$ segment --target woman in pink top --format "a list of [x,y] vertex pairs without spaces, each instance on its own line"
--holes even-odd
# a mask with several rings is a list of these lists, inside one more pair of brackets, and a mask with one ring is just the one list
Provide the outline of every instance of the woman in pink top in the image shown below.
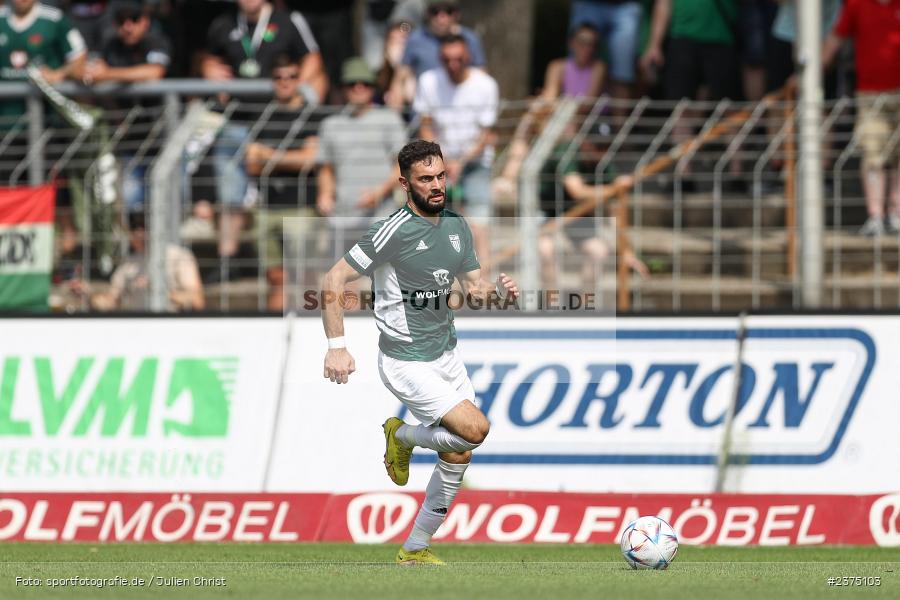
[[569,57],[552,61],[546,70],[542,99],[553,100],[561,96],[568,97],[585,97],[592,98],[600,95],[605,78],[606,66],[602,61],[596,58],[596,51],[599,38],[599,31],[590,24],[584,23],[574,29],[569,39]]

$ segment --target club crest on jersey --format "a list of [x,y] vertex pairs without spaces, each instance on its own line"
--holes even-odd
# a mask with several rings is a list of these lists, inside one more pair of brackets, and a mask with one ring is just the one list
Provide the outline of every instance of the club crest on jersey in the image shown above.
[[24,68],[28,62],[28,56],[26,52],[18,50],[10,52],[10,62],[13,68],[20,69]]
[[449,234],[449,239],[453,248],[457,253],[461,252],[461,246],[460,239],[458,234]]
[[449,271],[444,269],[440,269],[433,272],[433,276],[438,285],[450,285],[449,275]]

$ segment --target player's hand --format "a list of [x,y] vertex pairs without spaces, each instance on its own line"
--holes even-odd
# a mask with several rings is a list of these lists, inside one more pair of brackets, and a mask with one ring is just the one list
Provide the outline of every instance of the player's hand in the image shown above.
[[515,281],[510,277],[504,273],[500,273],[497,279],[497,290],[502,299],[508,297],[514,300],[518,298],[519,294],[519,290]]
[[355,371],[355,362],[349,351],[345,348],[336,348],[327,350],[324,363],[324,377],[329,379],[333,382],[340,384],[348,382],[349,375]]

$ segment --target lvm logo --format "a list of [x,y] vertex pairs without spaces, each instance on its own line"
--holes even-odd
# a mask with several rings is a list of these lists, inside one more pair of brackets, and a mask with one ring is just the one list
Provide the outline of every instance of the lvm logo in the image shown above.
[[[724,329],[542,330],[459,330],[459,335],[478,404],[492,422],[491,439],[474,460],[505,464],[716,464],[727,413],[735,392],[736,331]],[[858,329],[757,329],[748,331],[733,422],[732,459],[743,464],[818,464],[832,457],[850,425],[875,362],[875,344],[867,334]],[[426,463],[429,457],[414,455],[414,461]]]
[[166,436],[213,438],[226,436],[229,428],[231,399],[238,373],[238,357],[164,359],[156,357],[135,359],[118,357],[103,358],[86,356],[69,359],[45,356],[24,357],[7,355],[0,362],[0,437],[94,437],[109,438],[123,436],[135,438]]

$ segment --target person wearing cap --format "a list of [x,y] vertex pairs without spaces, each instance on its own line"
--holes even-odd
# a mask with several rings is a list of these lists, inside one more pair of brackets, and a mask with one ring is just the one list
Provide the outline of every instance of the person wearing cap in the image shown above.
[[365,216],[380,206],[398,184],[399,173],[394,160],[396,154],[406,141],[405,129],[402,120],[394,110],[374,105],[375,76],[363,58],[355,57],[343,63],[341,82],[347,109],[323,120],[317,159],[320,168],[317,207],[322,215],[347,217],[355,215]]
[[[335,228],[335,232],[352,244],[358,237],[358,233],[369,226],[372,218],[381,209],[392,210],[394,205],[387,201],[399,184],[399,168],[396,162],[396,155],[406,142],[405,127],[399,115],[391,109],[375,105],[373,101],[375,93],[375,75],[363,58],[353,57],[342,64],[341,83],[347,109],[325,119],[322,123],[316,160],[319,167],[318,195],[316,205],[320,214],[328,217]],[[336,249],[341,255],[349,247]]]
[[410,103],[415,95],[415,90],[418,79],[424,72],[441,67],[440,53],[441,39],[449,35],[457,35],[463,38],[469,50],[471,66],[482,68],[486,65],[484,50],[478,34],[459,23],[460,12],[458,0],[426,0],[425,24],[411,32],[407,40],[400,66],[396,71],[391,87],[389,96],[394,103]]
[[164,77],[171,62],[171,44],[165,36],[151,30],[150,18],[140,3],[132,0],[126,0],[115,5],[112,13],[115,36],[108,37],[100,48],[99,57],[91,59],[86,66],[83,76],[84,82],[88,84],[106,81],[135,82],[159,80]]
[[[82,77],[83,82],[88,85],[111,81],[132,83],[158,80],[164,77],[171,63],[171,44],[163,34],[152,31],[150,18],[142,4],[133,0],[125,0],[113,5],[112,20],[116,34],[106,38],[98,53],[87,62]],[[139,99],[138,103],[150,109],[139,114],[131,123],[120,145],[122,164],[127,166],[123,171],[123,194],[126,212],[143,211],[145,198],[145,180],[149,160],[133,160],[137,149],[145,140],[159,111],[159,103],[149,99]],[[104,99],[104,106],[121,110],[131,110],[135,105],[135,99],[110,99]]]

